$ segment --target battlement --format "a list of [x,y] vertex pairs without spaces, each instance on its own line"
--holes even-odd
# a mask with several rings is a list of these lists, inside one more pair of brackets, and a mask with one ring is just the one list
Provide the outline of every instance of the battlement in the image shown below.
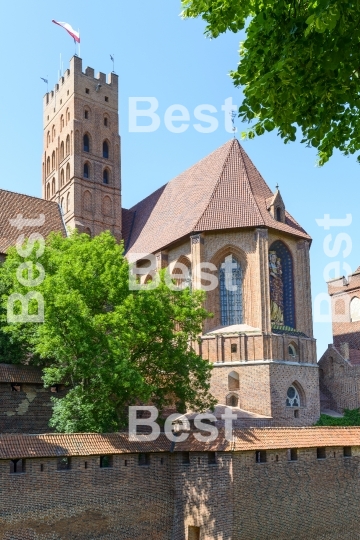
[[106,85],[107,89],[112,90],[117,93],[118,89],[118,75],[112,72],[107,75],[99,71],[95,77],[95,72],[93,67],[86,67],[84,72],[82,69],[82,59],[77,56],[73,56],[70,61],[70,68],[66,70],[63,76],[59,80],[59,81],[51,91],[47,92],[44,96],[44,108],[52,104],[53,100],[55,100],[58,93],[62,90],[64,86],[71,85],[80,79],[88,79],[89,85],[94,84],[94,88],[99,84]]

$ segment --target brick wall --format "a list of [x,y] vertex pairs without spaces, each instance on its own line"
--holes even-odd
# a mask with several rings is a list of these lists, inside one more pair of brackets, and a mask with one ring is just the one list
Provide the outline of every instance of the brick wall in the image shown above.
[[167,540],[171,538],[173,503],[171,495],[171,486],[170,459],[169,455],[151,454],[150,466],[138,466],[138,455],[114,456],[112,468],[99,468],[99,457],[71,457],[71,470],[57,471],[57,459],[30,459],[26,461],[26,472],[22,474],[9,474],[9,460],[0,460],[0,540],[50,539],[73,540],[108,539]]
[[[263,425],[292,426],[307,426],[312,425],[318,420],[320,413],[319,380],[317,365],[312,366],[292,365],[284,363],[258,363],[249,363],[218,366],[213,369],[211,381],[211,392],[220,404],[229,404],[227,398],[231,395],[238,396],[240,409],[266,416],[271,417],[271,421]],[[300,393],[301,404],[297,411],[297,416],[295,417],[295,408],[287,407],[286,402],[287,389],[294,384]],[[229,374],[234,372],[239,376],[239,390],[229,388]],[[259,425],[258,421],[249,419],[246,425]]]
[[340,347],[342,343],[349,343],[350,349],[360,349],[360,321],[351,322],[350,311],[350,302],[355,297],[360,298],[360,273],[355,273],[345,281],[343,278],[331,281],[328,285],[329,294],[331,298],[332,312],[332,324],[334,343],[335,347]]
[[20,385],[21,391],[13,391],[10,382],[0,382],[0,433],[45,433],[51,431],[49,427],[48,423],[52,414],[52,408],[51,397],[64,397],[65,391],[62,390],[56,393],[52,393],[49,388],[45,389],[42,384],[37,384],[25,383]]
[[324,408],[330,409],[341,413],[346,409],[354,409],[360,407],[360,365],[353,365],[342,356],[339,351],[332,346],[329,347],[319,361],[319,369],[320,390],[326,401]]
[[[273,417],[276,421],[276,425],[297,426],[311,426],[319,419],[320,413],[319,378],[319,371],[317,365],[311,366],[276,364],[269,365],[270,373],[271,405],[271,412]],[[294,386],[298,391],[300,398],[300,408],[286,407],[286,399],[287,391],[290,386]],[[295,418],[295,410],[297,415]]]
[[216,453],[216,463],[209,463],[209,452],[189,452],[189,463],[184,463],[183,452],[151,454],[150,466],[139,466],[137,453],[113,456],[113,466],[107,470],[99,468],[99,456],[72,457],[72,469],[58,472],[56,458],[26,460],[26,472],[22,474],[9,474],[9,460],[0,460],[0,540],[83,540],[94,539],[119,540],[191,540],[189,534],[200,532],[200,540],[290,540],[301,539],[352,540],[358,537],[360,490],[358,479],[360,468],[360,447],[352,447],[352,457],[344,458],[342,447],[326,447],[326,459],[317,459],[317,448],[301,448],[297,450],[297,461],[288,461],[288,450],[266,450],[266,463],[256,463],[254,451]]
[[233,459],[233,468],[234,488],[233,492],[234,508],[234,538],[238,540],[274,540],[296,540],[323,539],[331,540],[346,539],[351,540],[359,537],[359,504],[360,492],[358,480],[360,461],[359,449],[356,450],[356,456],[344,459],[341,448],[326,448],[327,459],[317,460],[316,449],[298,449],[298,461],[289,462],[286,450],[267,452],[267,463],[254,464],[255,459],[254,452],[236,454]]

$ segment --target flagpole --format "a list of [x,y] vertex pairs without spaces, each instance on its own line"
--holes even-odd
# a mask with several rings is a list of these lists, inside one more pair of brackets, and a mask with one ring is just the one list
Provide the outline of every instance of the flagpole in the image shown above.
[[78,47],[79,57],[81,57],[80,52],[80,31],[78,27],[78,32],[79,38]]

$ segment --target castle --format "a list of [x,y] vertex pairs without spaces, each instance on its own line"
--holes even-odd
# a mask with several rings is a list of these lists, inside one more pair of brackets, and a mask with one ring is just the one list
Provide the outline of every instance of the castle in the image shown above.
[[[191,434],[187,441],[172,444],[164,437],[153,443],[132,443],[125,434],[49,434],[50,394],[64,392],[64,388],[43,389],[40,370],[24,366],[0,364],[0,539],[100,538],[198,540],[318,539],[357,538],[360,492],[357,480],[360,469],[360,428],[314,428],[321,408],[338,412],[360,406],[357,388],[360,354],[360,270],[349,279],[328,284],[334,307],[334,341],[318,364],[312,326],[309,252],[312,239],[290,214],[278,189],[273,193],[235,138],[128,210],[121,208],[121,168],[118,120],[118,78],[115,73],[94,75],[92,67],[83,71],[81,59],[75,55],[55,89],[44,96],[44,145],[42,163],[42,200],[0,190],[0,257],[16,240],[18,231],[8,223],[18,215],[33,219],[46,216],[39,228],[41,234],[75,228],[92,236],[109,229],[118,241],[123,240],[127,257],[135,262],[143,284],[151,280],[159,269],[166,268],[194,290],[205,286],[200,264],[217,280],[218,286],[207,293],[206,308],[215,315],[206,321],[196,352],[213,364],[211,392],[218,402],[215,412],[221,429],[220,413],[227,404],[236,416],[233,443],[226,442],[222,430],[216,441],[200,443]],[[147,271],[147,256],[154,255],[156,266]]]

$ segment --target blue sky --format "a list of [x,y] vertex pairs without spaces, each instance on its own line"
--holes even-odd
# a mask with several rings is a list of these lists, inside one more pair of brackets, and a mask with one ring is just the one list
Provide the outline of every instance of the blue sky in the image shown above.
[[[51,23],[52,19],[69,22],[75,29],[80,28],[82,64],[107,73],[112,69],[109,53],[115,54],[115,69],[120,79],[120,131],[122,138],[122,174],[123,206],[129,207],[218,147],[232,136],[224,129],[224,115],[220,106],[231,96],[235,104],[241,103],[241,90],[234,88],[227,73],[237,66],[240,35],[228,34],[215,40],[204,39],[204,22],[180,20],[180,2],[139,0],[135,3],[110,0],[105,3],[66,0],[54,4],[40,0],[33,2],[15,1],[0,4],[0,16],[3,23],[0,38],[2,57],[2,81],[0,107],[2,133],[0,149],[2,168],[0,187],[41,197],[42,107],[42,97],[47,88],[39,77],[49,78],[49,89],[57,83],[60,52],[66,69],[75,48],[65,31]],[[285,145],[274,132],[251,141],[242,144],[272,190],[278,182],[287,208],[313,238],[311,253],[312,296],[327,292],[323,274],[326,264],[333,262],[347,262],[354,271],[360,265],[359,232],[359,166],[353,157],[347,158],[338,153],[322,168],[316,168],[316,152],[297,142]],[[129,97],[156,97],[159,103],[160,129],[151,133],[129,133],[128,110]],[[190,111],[190,127],[184,133],[169,133],[164,124],[164,112],[172,104],[181,104]],[[194,108],[201,104],[210,104],[216,108],[219,127],[215,132],[206,134],[194,130]],[[342,252],[330,258],[323,249],[324,238],[330,233],[333,239],[340,233],[347,233],[352,239],[352,251],[344,260]],[[315,220],[329,213],[332,218],[344,218],[346,214],[352,214],[352,224],[347,227],[336,227],[326,231],[317,225]],[[315,326],[319,357],[332,340],[330,323],[318,322]],[[240,131],[246,127],[237,122]]]

